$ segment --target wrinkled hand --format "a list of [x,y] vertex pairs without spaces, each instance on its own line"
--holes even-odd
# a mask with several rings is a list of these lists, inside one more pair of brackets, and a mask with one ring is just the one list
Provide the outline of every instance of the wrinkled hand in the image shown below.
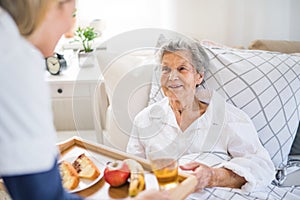
[[208,187],[212,187],[213,175],[214,173],[213,168],[210,167],[204,164],[203,164],[196,162],[191,162],[181,166],[179,167],[183,170],[191,170],[193,171],[191,174],[197,177],[198,183],[196,186],[195,191],[200,191],[204,188]]
[[150,190],[145,190],[140,193],[139,194],[137,197],[133,198],[133,200],[149,200],[147,199],[152,200],[154,199],[159,200],[171,200],[171,198],[168,194],[168,191],[160,191],[153,189],[148,189]]

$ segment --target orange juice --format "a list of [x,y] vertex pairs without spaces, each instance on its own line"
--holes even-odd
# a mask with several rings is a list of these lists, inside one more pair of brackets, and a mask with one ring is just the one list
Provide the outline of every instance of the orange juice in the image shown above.
[[152,169],[156,177],[160,187],[160,189],[169,189],[175,187],[178,183],[178,178],[177,180],[178,174],[178,168],[177,161],[173,159],[162,158],[160,159],[153,160],[151,161]]

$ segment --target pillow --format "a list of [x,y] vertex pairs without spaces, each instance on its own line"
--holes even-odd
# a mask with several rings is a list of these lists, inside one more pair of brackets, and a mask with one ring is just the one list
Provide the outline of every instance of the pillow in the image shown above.
[[[210,60],[209,68],[206,73],[206,82],[211,90],[213,89],[223,94],[227,101],[241,109],[247,113],[253,121],[258,133],[260,140],[269,153],[275,166],[279,168],[286,165],[288,157],[297,129],[300,118],[300,56],[263,51],[243,50],[229,48],[204,46],[209,56]],[[163,96],[158,85],[159,81],[158,72],[154,70],[153,77],[153,84],[150,93],[150,104],[158,100]]]
[[294,41],[276,40],[255,40],[251,42],[248,48],[251,50],[259,50],[274,51],[284,53],[300,53],[300,41]]
[[207,74],[207,79],[208,85],[213,85],[215,90],[223,92],[226,96],[227,101],[238,107],[247,113],[253,121],[258,133],[260,140],[269,153],[274,163],[277,168],[283,167],[287,162],[288,156],[295,136],[300,118],[300,58],[299,56],[263,51],[240,50],[216,48],[211,48],[207,47],[206,49],[211,61],[210,68]]

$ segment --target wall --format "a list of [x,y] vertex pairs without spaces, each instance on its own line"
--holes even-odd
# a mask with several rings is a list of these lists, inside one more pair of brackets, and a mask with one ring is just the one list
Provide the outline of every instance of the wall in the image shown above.
[[289,17],[290,22],[289,24],[290,28],[289,30],[290,34],[291,35],[289,35],[292,40],[296,40],[300,41],[300,11],[299,13],[300,7],[300,1],[298,0],[290,0],[290,19]]
[[122,32],[138,28],[144,28],[148,27],[170,29],[200,39],[209,39],[224,44],[235,46],[242,46],[247,47],[250,42],[255,39],[300,40],[300,0],[200,0],[112,0],[108,1],[102,0],[78,0],[78,15],[82,24],[97,18],[103,19],[106,23],[106,28],[104,34],[105,37],[110,37]]

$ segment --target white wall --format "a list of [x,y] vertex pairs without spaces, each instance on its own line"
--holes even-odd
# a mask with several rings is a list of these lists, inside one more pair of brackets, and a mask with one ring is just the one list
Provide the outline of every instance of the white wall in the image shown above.
[[289,22],[290,29],[289,30],[290,36],[289,34],[290,39],[295,40],[296,40],[300,41],[300,1],[298,0],[290,0],[290,13],[291,13],[289,17],[290,24]]
[[209,39],[224,44],[236,46],[243,46],[247,47],[250,42],[255,39],[300,40],[300,0],[108,0],[78,0],[78,16],[82,25],[96,18],[104,19],[106,23],[106,29],[103,36],[109,37],[133,29],[151,27],[168,29],[180,32],[199,39]]

